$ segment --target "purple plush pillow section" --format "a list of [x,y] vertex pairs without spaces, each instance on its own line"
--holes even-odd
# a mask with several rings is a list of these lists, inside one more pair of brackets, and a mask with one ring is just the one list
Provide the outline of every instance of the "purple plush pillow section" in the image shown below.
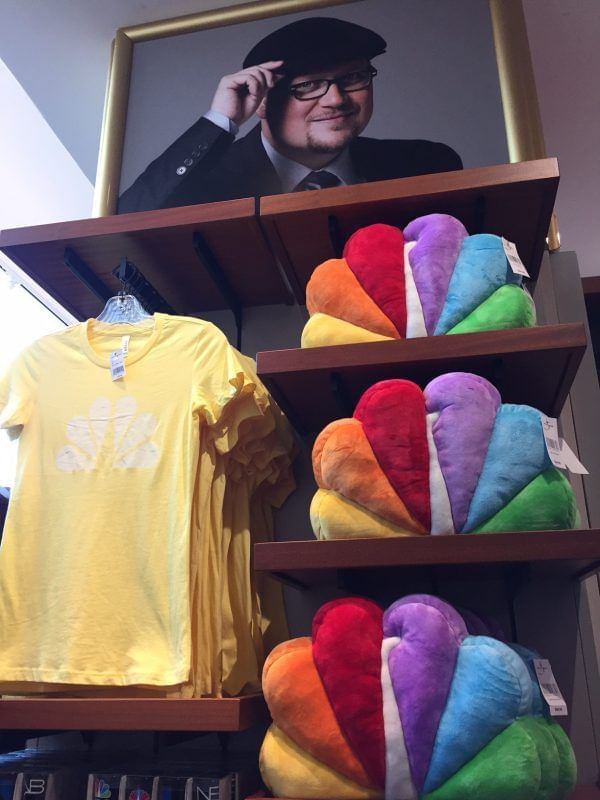
[[431,214],[416,219],[404,229],[405,242],[417,241],[417,243],[408,255],[414,280],[420,299],[428,335],[433,335],[444,305],[450,280],[463,242],[468,233],[460,221],[448,215],[440,214]]
[[388,662],[394,694],[400,715],[412,778],[418,792],[422,791],[433,749],[440,719],[445,708],[453,677],[460,644],[467,635],[467,630],[462,618],[451,606],[436,598],[425,595],[412,595],[395,602],[384,614],[383,627],[384,637],[399,637],[401,641],[390,651]]

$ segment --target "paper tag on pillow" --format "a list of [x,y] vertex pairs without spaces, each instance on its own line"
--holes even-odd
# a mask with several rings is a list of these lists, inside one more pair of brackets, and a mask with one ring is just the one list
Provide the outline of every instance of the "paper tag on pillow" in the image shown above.
[[554,466],[560,469],[566,469],[575,474],[589,474],[585,467],[583,466],[569,446],[558,434],[558,428],[557,419],[541,415],[542,427],[546,446],[548,454]]
[[118,350],[110,353],[109,360],[112,380],[115,381],[121,379],[125,376],[125,370],[123,349]]
[[515,244],[502,237],[502,242],[505,254],[513,272],[526,277],[530,277],[528,272],[523,263],[519,255]]
[[567,706],[554,677],[550,663],[547,659],[534,659],[533,662],[540,689],[549,707],[551,716],[568,716]]
[[561,454],[563,459],[567,465],[567,469],[572,473],[586,475],[590,473],[579,460],[566,441],[561,440]]

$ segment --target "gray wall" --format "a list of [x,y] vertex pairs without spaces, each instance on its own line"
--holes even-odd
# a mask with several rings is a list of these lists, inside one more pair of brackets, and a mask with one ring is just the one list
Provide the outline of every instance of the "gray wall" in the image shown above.
[[[445,142],[459,151],[467,167],[507,162],[508,158],[491,27],[487,0],[369,0],[311,12],[311,16],[336,16],[370,27],[385,36],[389,51],[373,61],[379,72],[375,85],[375,113],[365,135],[386,138],[422,138]],[[220,76],[237,71],[246,53],[265,34],[307,14],[296,14],[141,43],[135,46],[121,188],[128,187],[147,164],[208,109]],[[256,124],[252,119],[244,129]]]
[[600,275],[600,157],[600,102],[598,88],[600,69],[600,0],[522,0],[524,7],[546,145],[547,155],[558,156],[561,176],[556,208],[563,248],[577,251],[580,271],[583,276]]

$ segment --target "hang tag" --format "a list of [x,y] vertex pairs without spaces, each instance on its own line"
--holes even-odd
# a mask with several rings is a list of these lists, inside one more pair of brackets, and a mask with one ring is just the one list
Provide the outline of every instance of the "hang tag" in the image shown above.
[[572,473],[577,474],[587,475],[590,473],[579,460],[566,441],[561,440],[562,447],[561,448],[561,454],[563,459],[567,465],[567,469]]
[[122,346],[121,348],[123,352],[123,356],[126,357],[128,354],[129,347],[130,335],[126,335],[122,336]]
[[547,659],[534,659],[533,664],[537,676],[540,689],[549,707],[551,716],[568,716],[567,706],[554,677],[550,663]]
[[530,277],[528,272],[523,263],[519,255],[515,244],[502,237],[502,242],[505,254],[513,272],[526,277]]
[[557,419],[541,415],[542,426],[547,452],[553,465],[561,469],[567,469],[567,465],[562,456],[561,449],[561,440],[558,431]]
[[575,474],[590,474],[584,466],[583,466],[569,446],[558,434],[558,427],[556,419],[541,415],[541,419],[547,452],[553,465],[560,469],[565,469]]
[[122,349],[110,353],[109,359],[110,363],[111,377],[113,381],[121,379],[125,376],[124,354]]

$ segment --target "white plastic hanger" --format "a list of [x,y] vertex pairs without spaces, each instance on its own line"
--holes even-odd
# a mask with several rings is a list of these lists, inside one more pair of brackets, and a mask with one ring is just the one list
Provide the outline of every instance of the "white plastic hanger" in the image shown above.
[[109,299],[101,313],[96,317],[96,321],[111,324],[136,324],[152,317],[143,307],[136,297],[127,293],[123,290],[115,296]]

